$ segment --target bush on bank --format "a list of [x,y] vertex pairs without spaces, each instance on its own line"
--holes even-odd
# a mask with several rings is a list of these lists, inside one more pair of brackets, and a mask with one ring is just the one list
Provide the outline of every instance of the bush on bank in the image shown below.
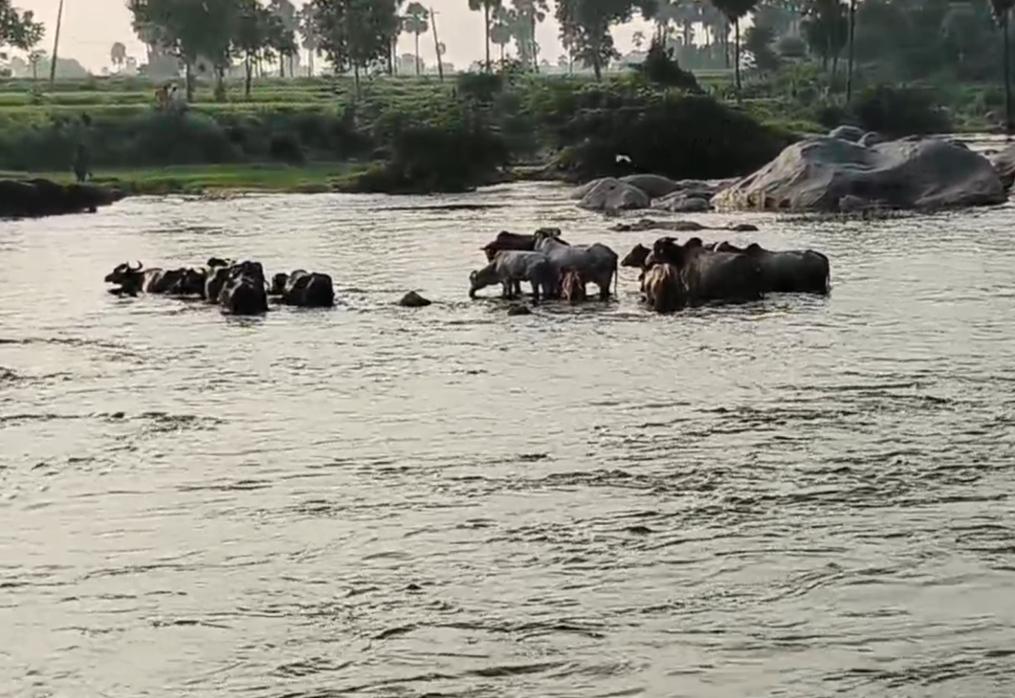
[[[0,169],[24,171],[68,171],[78,143],[87,145],[92,170],[256,163],[383,162],[347,186],[366,191],[460,191],[497,179],[499,170],[512,163],[553,160],[557,166],[551,174],[574,180],[634,172],[652,172],[676,178],[714,178],[745,174],[773,158],[794,136],[786,130],[765,125],[748,113],[707,96],[654,85],[645,74],[595,83],[580,79],[506,75],[460,77],[450,89],[398,97],[395,92],[330,105],[274,105],[254,110],[218,105],[214,108],[196,107],[184,112],[158,112],[151,108],[54,110],[45,117],[19,120],[15,112],[0,111]],[[626,155],[631,164],[619,163],[617,155]]]

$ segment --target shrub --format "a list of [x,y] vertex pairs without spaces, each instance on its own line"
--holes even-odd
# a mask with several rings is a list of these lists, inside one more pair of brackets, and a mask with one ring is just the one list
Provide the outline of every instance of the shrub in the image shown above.
[[953,121],[949,113],[937,106],[938,102],[932,90],[910,87],[894,87],[887,85],[879,85],[862,91],[849,105],[849,111],[857,125],[869,131],[876,131],[892,138],[918,134],[945,133],[953,130]]

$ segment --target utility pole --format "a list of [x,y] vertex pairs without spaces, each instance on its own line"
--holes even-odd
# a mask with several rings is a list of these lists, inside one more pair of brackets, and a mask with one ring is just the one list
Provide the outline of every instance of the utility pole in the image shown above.
[[51,56],[51,63],[49,79],[51,90],[55,82],[55,75],[58,56],[58,49],[62,20],[62,15],[64,4],[64,0],[60,0],[58,7],[58,12],[54,37],[54,44]]
[[438,37],[436,19],[437,14],[432,7],[429,9],[434,38],[439,79],[442,83],[444,78],[443,72],[442,57],[441,48]]

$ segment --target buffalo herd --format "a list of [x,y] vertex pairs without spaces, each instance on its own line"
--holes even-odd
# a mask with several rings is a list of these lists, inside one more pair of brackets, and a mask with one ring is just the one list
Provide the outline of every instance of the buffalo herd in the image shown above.
[[[673,237],[658,238],[650,248],[638,243],[622,260],[614,250],[603,244],[572,245],[563,239],[558,228],[541,228],[531,235],[502,232],[482,248],[488,264],[470,273],[469,298],[486,287],[500,285],[503,299],[519,298],[523,281],[531,286],[533,306],[543,300],[560,299],[573,304],[587,301],[586,285],[596,285],[600,302],[616,295],[620,266],[639,269],[640,292],[648,307],[658,312],[668,312],[712,302],[727,303],[761,300],[767,293],[808,293],[826,295],[830,289],[830,268],[827,256],[814,250],[769,251],[754,242],[742,248],[724,241],[706,244],[696,236],[681,244]],[[335,305],[335,293],[330,275],[299,270],[276,274],[268,280],[259,261],[228,261],[213,257],[203,266],[172,269],[145,269],[142,264],[120,263],[104,280],[117,286],[110,293],[133,296],[141,293],[200,299],[221,307],[224,312],[239,315],[259,315],[268,311],[270,298],[278,304],[310,308],[327,308]],[[410,292],[399,304],[408,307],[423,307],[431,302]]]
[[199,299],[220,306],[224,312],[239,315],[259,315],[268,311],[270,297],[280,304],[312,308],[333,307],[336,300],[330,275],[301,270],[273,275],[269,283],[260,262],[250,261],[235,262],[211,257],[203,267],[183,267],[175,269],[144,268],[140,261],[135,267],[126,262],[120,264],[105,277],[105,282],[117,285],[110,292],[119,295],[136,296],[140,293]]
[[673,236],[656,239],[651,248],[638,244],[621,261],[613,250],[603,244],[571,245],[560,237],[561,231],[555,228],[541,228],[531,235],[502,232],[482,248],[489,265],[470,274],[470,296],[485,287],[501,283],[503,298],[516,297],[521,291],[521,281],[531,283],[533,303],[541,298],[559,298],[574,303],[586,300],[585,285],[591,282],[599,288],[601,300],[609,300],[611,280],[616,285],[618,266],[639,268],[642,298],[656,312],[669,312],[710,302],[745,302],[762,299],[766,293],[808,293],[827,295],[830,289],[830,268],[827,256],[814,250],[769,251],[754,243],[742,248],[726,242],[705,243],[695,236],[680,245]]

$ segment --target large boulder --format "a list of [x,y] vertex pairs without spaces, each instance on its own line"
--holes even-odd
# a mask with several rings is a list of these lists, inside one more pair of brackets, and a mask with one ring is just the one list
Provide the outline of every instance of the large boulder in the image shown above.
[[642,190],[634,186],[613,178],[603,178],[583,187],[584,191],[578,206],[592,211],[611,212],[626,210],[647,208],[650,203],[650,197]]
[[844,199],[852,209],[868,206],[901,209],[928,209],[1004,203],[1007,197],[1000,178],[988,159],[949,139],[916,136],[865,147],[839,138],[815,137],[790,145],[772,162],[717,194],[712,200],[713,207],[723,210],[746,209],[833,212],[842,210]]
[[996,172],[1001,179],[1003,185],[1006,189],[1010,189],[1015,181],[1015,145],[1011,145],[1001,151],[992,155],[990,159]]
[[635,174],[621,177],[620,181],[638,188],[645,192],[652,199],[665,197],[681,187],[679,183],[663,176],[651,174]]
[[64,185],[44,179],[32,179],[28,180],[0,180],[0,218],[29,218],[85,212],[95,212],[99,207],[111,204],[124,197],[120,191],[87,184],[74,184]]

